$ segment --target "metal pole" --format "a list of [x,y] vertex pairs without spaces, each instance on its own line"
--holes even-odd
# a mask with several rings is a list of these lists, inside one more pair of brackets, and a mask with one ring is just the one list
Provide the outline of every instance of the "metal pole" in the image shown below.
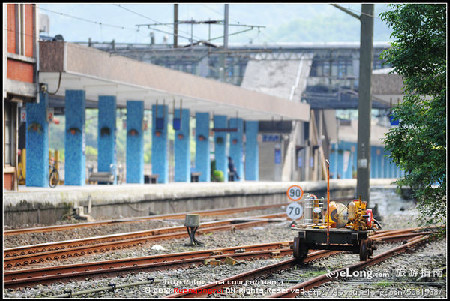
[[191,19],[191,39],[190,37],[191,46],[193,46],[193,29],[194,21],[192,17]]
[[174,48],[177,48],[178,46],[178,4],[174,4]]
[[225,52],[228,48],[228,38],[229,18],[229,4],[225,4],[224,7],[224,29],[223,46],[224,54],[223,52],[220,56],[220,78],[221,82],[225,82],[226,75],[225,68]]
[[358,122],[358,132],[357,177],[357,196],[361,196],[361,199],[366,201],[369,207],[370,195],[370,156],[371,152],[370,141],[371,117],[372,100],[371,95],[371,82],[373,51],[373,24],[374,4],[361,4],[361,33],[359,83]]
[[229,4],[225,4],[224,13],[224,43],[223,47],[225,51],[226,50],[228,49],[228,44],[229,26]]

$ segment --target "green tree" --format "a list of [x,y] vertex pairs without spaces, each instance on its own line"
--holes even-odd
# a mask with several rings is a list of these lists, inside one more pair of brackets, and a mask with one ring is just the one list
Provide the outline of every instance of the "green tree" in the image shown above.
[[402,4],[400,5],[391,5],[392,10],[382,13],[381,17],[393,30],[392,36],[395,40],[389,49],[382,54],[382,58],[392,65],[395,72],[402,76],[404,81],[404,93],[403,102],[393,109],[393,116],[400,121],[399,126],[391,129],[387,134],[385,139],[386,147],[391,153],[390,157],[406,172],[405,177],[399,180],[396,184],[410,186],[413,190],[421,216],[421,221],[427,223],[446,222],[446,91],[446,31],[446,4]]

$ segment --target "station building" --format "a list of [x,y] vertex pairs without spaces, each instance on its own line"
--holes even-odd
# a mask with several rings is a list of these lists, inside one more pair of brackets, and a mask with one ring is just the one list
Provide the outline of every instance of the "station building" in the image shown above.
[[[296,124],[291,121],[276,117],[270,121],[260,121],[259,126],[260,152],[259,176],[260,180],[273,181],[313,181],[324,178],[323,161],[320,153],[331,161],[330,173],[332,178],[350,179],[356,177],[357,121],[359,62],[359,42],[311,43],[288,43],[257,45],[230,45],[227,51],[217,48],[198,45],[194,47],[181,47],[175,48],[169,44],[124,44],[112,42],[97,42],[91,41],[75,43],[105,51],[111,54],[124,56],[145,62],[243,87],[247,89],[282,97],[295,102],[309,103],[314,119],[314,123],[310,120]],[[371,177],[376,178],[396,178],[402,173],[387,156],[382,139],[391,126],[389,115],[392,106],[401,101],[402,79],[397,75],[389,74],[389,66],[380,57],[383,51],[391,46],[385,42],[374,42],[373,55],[373,81],[372,89],[373,101],[372,140]]]
[[37,73],[37,63],[38,51],[37,42],[39,37],[36,8],[34,4],[3,4],[3,116],[3,155],[2,159],[3,165],[3,185],[4,189],[11,190],[17,189],[17,174],[19,171],[19,155],[18,150],[25,148],[25,135],[19,135],[19,127],[25,128],[25,115],[20,114],[27,103],[36,103],[38,82]]
[[[201,46],[175,49],[168,45],[121,45],[114,43],[71,43],[54,41],[41,41],[35,51],[40,53],[31,62],[39,72],[39,80],[33,79],[33,91],[30,103],[26,105],[24,132],[21,136],[26,138],[26,186],[48,187],[48,172],[49,150],[48,141],[49,111],[65,116],[64,145],[65,157],[63,175],[64,185],[85,185],[89,177],[86,166],[85,109],[98,108],[97,155],[95,172],[116,172],[119,164],[116,153],[117,121],[117,110],[126,109],[126,156],[124,181],[128,183],[145,183],[144,144],[151,142],[151,172],[157,183],[190,182],[193,174],[197,174],[202,182],[211,182],[211,161],[215,160],[217,170],[223,171],[224,181],[228,181],[228,157],[232,157],[241,181],[316,181],[324,178],[324,158],[329,158],[331,163],[330,171],[334,178],[354,178],[355,142],[354,130],[344,135],[346,125],[354,129],[354,122],[344,120],[345,110],[357,108],[357,99],[359,60],[359,45],[354,43],[309,45],[231,46],[226,52]],[[378,135],[372,146],[374,158],[372,164],[373,177],[388,178],[399,174],[397,169],[384,156],[384,149]],[[392,104],[392,97],[400,93],[382,91],[383,97],[374,98],[373,106],[384,119]],[[390,45],[383,43],[374,45],[374,70],[383,67],[378,55]],[[8,42],[8,75],[16,68],[9,65],[11,43]],[[175,139],[169,142],[168,133],[169,127],[175,131]],[[190,157],[190,146],[195,141],[195,160]],[[151,131],[151,141],[144,141],[144,131]],[[190,120],[195,116],[195,131],[192,130]],[[4,148],[11,141],[4,136]],[[170,157],[174,158],[172,166],[168,166]],[[150,110],[152,115],[148,120],[145,116]],[[10,156],[17,162],[17,153]],[[383,127],[375,121],[374,128]],[[341,131],[336,133],[337,123]]]

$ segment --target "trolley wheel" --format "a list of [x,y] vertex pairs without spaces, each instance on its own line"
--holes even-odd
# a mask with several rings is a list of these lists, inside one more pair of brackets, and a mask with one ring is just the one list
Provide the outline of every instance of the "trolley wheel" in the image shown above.
[[373,254],[374,247],[373,242],[374,241],[370,238],[366,239],[368,240],[368,258],[372,258]]
[[305,243],[304,239],[300,239],[299,237],[295,237],[294,239],[293,246],[293,254],[297,261],[302,262],[306,258],[308,251],[307,245]]
[[366,239],[362,239],[360,243],[360,260],[362,261],[366,261],[368,258],[369,253],[368,240]]

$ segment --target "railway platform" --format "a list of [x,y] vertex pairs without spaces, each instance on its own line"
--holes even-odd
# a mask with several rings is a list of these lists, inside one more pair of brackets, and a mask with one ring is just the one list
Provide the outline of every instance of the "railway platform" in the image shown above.
[[[300,185],[305,192],[313,193],[320,197],[326,197],[326,181],[321,182],[260,182],[194,183],[176,183],[147,185],[137,184],[107,185],[92,185],[78,186],[60,185],[55,188],[30,187],[20,186],[18,191],[4,191],[3,196],[5,226],[17,227],[25,225],[31,226],[36,224],[45,225],[54,224],[66,217],[74,214],[94,220],[145,216],[156,214],[166,214],[190,211],[288,203],[286,192],[291,185]],[[330,190],[332,198],[350,198],[354,197],[356,186],[356,179],[330,180]],[[371,187],[393,188],[394,179],[371,179]]]

